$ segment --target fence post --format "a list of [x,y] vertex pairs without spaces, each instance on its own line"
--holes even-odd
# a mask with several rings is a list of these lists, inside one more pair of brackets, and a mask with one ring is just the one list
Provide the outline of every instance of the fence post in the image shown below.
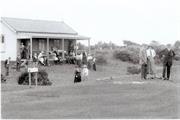
[[37,75],[38,73],[36,71],[35,76],[35,83],[37,88],[37,83],[38,85],[37,80]]
[[29,87],[31,87],[31,73],[29,71]]

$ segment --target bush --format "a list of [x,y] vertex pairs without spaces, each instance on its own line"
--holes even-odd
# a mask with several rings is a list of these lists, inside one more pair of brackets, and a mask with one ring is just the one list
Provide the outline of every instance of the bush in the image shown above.
[[180,55],[177,55],[173,58],[177,61],[180,61]]
[[141,71],[141,69],[136,66],[131,66],[127,67],[127,72],[131,74],[139,74]]
[[[37,79],[38,85],[52,85],[52,82],[48,79],[48,75],[46,71],[42,70],[41,69],[38,73],[38,78]],[[23,85],[28,85],[29,83],[29,77],[28,72],[25,72],[21,74],[18,79],[18,84]],[[34,85],[35,85],[35,73],[32,73],[31,76],[31,84]]]
[[4,75],[1,74],[1,83],[6,83],[6,79]]
[[176,54],[174,59],[177,61],[180,61],[180,49],[175,49],[175,54]]
[[114,52],[113,54],[114,58],[119,59],[126,62],[130,62],[135,64],[139,63],[139,47],[137,46],[138,47],[132,46],[128,46],[130,47],[125,47],[115,51]]
[[99,56],[96,56],[96,63],[102,65],[103,64],[107,64],[107,60],[105,56],[101,55],[97,55]]
[[109,55],[109,51],[107,50],[97,50],[96,52],[95,50],[96,63],[100,65],[107,64],[107,56]]
[[113,56],[117,59],[119,59],[123,61],[130,61],[130,54],[126,52],[128,51],[125,50],[118,50],[120,51],[115,51],[113,54]]
[[96,53],[98,55],[105,55],[109,54],[109,50],[97,50]]
[[160,58],[157,54],[154,59],[156,65],[157,64],[161,64],[162,62],[162,58]]

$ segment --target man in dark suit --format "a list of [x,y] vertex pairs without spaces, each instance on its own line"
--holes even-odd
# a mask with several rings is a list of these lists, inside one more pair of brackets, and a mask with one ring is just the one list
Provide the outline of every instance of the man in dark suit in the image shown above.
[[[172,50],[170,45],[167,45],[167,46],[164,50],[160,52],[160,54],[163,58],[163,75],[162,75],[164,80],[169,80],[170,76],[171,68],[173,61],[173,59],[175,55],[174,51]],[[167,77],[165,77],[166,72],[167,70]]]

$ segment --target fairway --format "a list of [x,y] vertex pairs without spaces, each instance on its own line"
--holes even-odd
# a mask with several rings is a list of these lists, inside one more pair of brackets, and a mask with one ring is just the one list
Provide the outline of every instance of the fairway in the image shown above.
[[[98,72],[90,71],[89,80],[77,84],[73,84],[73,65],[65,65],[53,66],[45,68],[49,73],[49,77],[53,84],[52,86],[41,86],[29,88],[28,86],[17,85],[16,79],[11,79],[5,84],[1,84],[2,93],[1,91],[2,103],[1,105],[2,109],[2,118],[7,119],[18,119],[22,118],[35,119],[45,119],[74,118],[142,118],[180,118],[179,106],[180,100],[179,96],[180,88],[179,75],[180,67],[178,64],[172,68],[172,81],[165,81],[157,79],[151,80],[140,80],[140,75],[127,75],[125,70],[128,64],[126,63],[120,62],[119,65],[114,65],[98,66]],[[99,79],[106,77],[108,79],[101,80]],[[10,77],[15,76],[13,73]]]

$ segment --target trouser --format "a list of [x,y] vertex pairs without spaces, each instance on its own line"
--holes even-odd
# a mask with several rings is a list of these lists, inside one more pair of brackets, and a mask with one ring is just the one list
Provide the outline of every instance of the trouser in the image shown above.
[[19,71],[20,71],[20,63],[17,63],[16,66],[16,70]]
[[163,65],[163,78],[165,78],[166,70],[167,72],[167,79],[171,78],[170,77],[170,75],[171,65],[170,65],[167,63]]
[[93,63],[93,70],[96,71],[96,63]]
[[147,73],[152,75],[154,72],[152,67],[152,63],[150,59],[147,59]]
[[141,66],[141,77],[142,79],[146,79],[147,75],[147,64],[145,63],[144,62]]
[[9,74],[9,67],[10,66],[6,67],[6,76],[10,75]]

